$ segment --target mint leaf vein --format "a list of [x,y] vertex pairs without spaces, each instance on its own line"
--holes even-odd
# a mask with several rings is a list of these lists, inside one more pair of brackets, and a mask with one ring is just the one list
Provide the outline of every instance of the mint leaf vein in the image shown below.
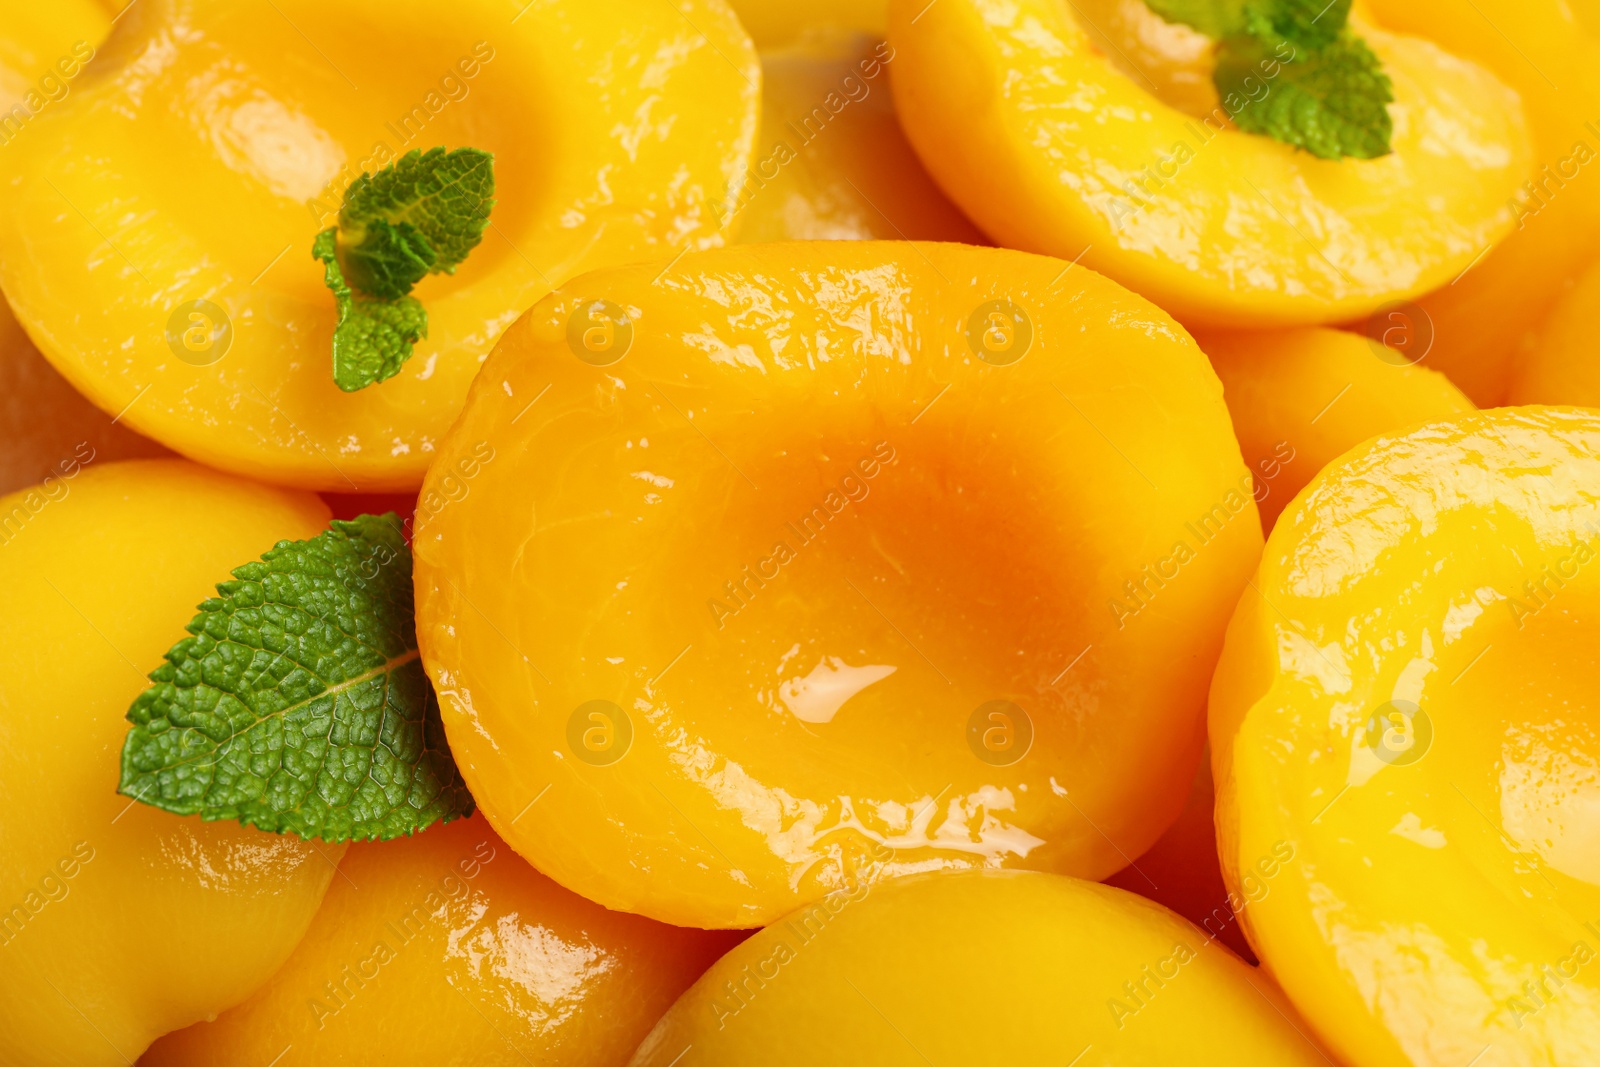
[[[427,272],[452,273],[480,242],[494,203],[493,156],[472,147],[449,152],[437,147],[424,154],[418,149],[373,175],[364,174],[350,185],[339,217],[350,246],[349,262],[352,284],[386,300],[405,293]],[[397,292],[390,288],[390,279],[404,286]],[[415,274],[409,285],[402,280]]]
[[127,714],[133,725],[124,744],[119,792],[176,814],[236,820],[265,830],[331,841],[391,838],[471,813],[474,805],[446,744],[436,698],[420,662],[413,615],[411,560],[396,515],[333,522],[329,530],[307,541],[281,542],[257,561],[237,568],[187,626],[190,635],[173,646]]

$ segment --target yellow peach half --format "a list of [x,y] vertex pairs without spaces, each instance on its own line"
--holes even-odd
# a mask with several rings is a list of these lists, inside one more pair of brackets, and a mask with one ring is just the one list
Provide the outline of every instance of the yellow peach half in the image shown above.
[[[1322,160],[1267,137],[1240,132],[1228,119],[1241,105],[1230,98],[1204,114],[1188,114],[1154,95],[1160,83],[1120,72],[1079,23],[1071,5],[1045,0],[892,0],[889,39],[897,53],[894,91],[907,137],[945,192],[999,244],[1082,261],[1157,303],[1185,323],[1239,327],[1307,325],[1343,321],[1449,282],[1514,225],[1508,199],[1530,168],[1531,151],[1518,97],[1488,71],[1450,55],[1428,40],[1361,27],[1394,85],[1392,153],[1376,160]],[[1266,59],[1258,85],[1267,94],[1282,64]],[[1170,54],[1190,70],[1188,54],[1148,49],[1148,57]]]
[[937,188],[904,138],[897,119],[889,87],[894,52],[887,42],[866,35],[835,32],[814,34],[788,47],[763,51],[763,116],[752,170],[740,194],[736,227],[741,244],[796,239],[910,239],[986,243],[984,237]]
[[[31,486],[92,458],[101,460],[167,455],[166,449],[129,431],[76,392],[34,348],[4,301],[0,297],[0,442],[0,495]],[[7,4],[0,20],[0,151],[13,143],[39,115],[66,98],[111,26],[110,16],[93,0],[64,0],[48,4],[19,2]]]
[[[1574,409],[1527,407],[1466,413],[1365,443],[1324,470],[1278,520],[1253,583],[1240,599],[1211,691],[1210,733],[1218,801],[1218,843],[1230,889],[1254,896],[1240,919],[1261,961],[1336,1056],[1363,1067],[1455,1067],[1468,1063],[1576,1065],[1600,1062],[1600,719],[1593,654],[1600,612],[1600,414]],[[1296,856],[1267,879],[1258,864],[1284,841]]]
[[[211,4],[183,0],[139,0],[124,15],[68,97],[47,107],[0,155],[0,282],[37,346],[78,389],[133,428],[209,465],[283,484],[335,491],[414,490],[495,339],[525,309],[556,284],[587,269],[719,244],[756,132],[760,75],[751,44],[722,0],[623,0],[606,6],[531,4],[519,14],[496,0],[461,0],[444,20],[430,0]],[[330,371],[335,302],[311,253],[313,236],[334,222],[346,185],[412,149],[475,147],[495,154],[496,199],[484,240],[455,274],[429,276],[413,292],[428,312],[428,334],[396,377],[351,394],[336,388]]]
[[434,827],[414,837],[352,845],[311,928],[287,963],[252,998],[218,1017],[160,1039],[140,1062],[142,1067],[220,1067],[272,1063],[277,1067],[355,1063],[468,1063],[485,1067],[616,1067],[668,1007],[738,936],[669,927],[635,916],[609,912],[562,889],[524,863],[477,817]]
[[[1166,314],[1096,274],[1047,257],[956,244],[799,242],[738,247],[585,276],[538,304],[497,346],[424,489],[415,542],[419,644],[439,694],[452,749],[483,812],[511,846],[560,884],[610,907],[704,928],[757,926],[840,887],[930,868],[1020,867],[1104,877],[1144,851],[1183,807],[1201,746],[1200,708],[1222,622],[1261,546],[1258,519],[1217,381],[1199,350]],[[454,473],[488,447],[496,457],[467,482]]]
[[976,871],[918,876],[829,898],[768,926],[717,962],[670,1010],[640,1047],[629,1067],[799,1067],[823,1062],[838,1067],[925,1067],[929,1064],[1060,1065],[1117,1067],[1226,1062],[1276,1067],[1326,1067],[1327,1062],[1270,981],[1172,912],[1132,894],[1080,880],[1031,872]]
[[1568,286],[1593,257],[1600,234],[1600,178],[1594,177],[1600,157],[1600,44],[1574,21],[1573,8],[1563,0],[1368,0],[1370,15],[1388,29],[1427,36],[1455,55],[1483,65],[1517,92],[1525,111],[1535,154],[1506,201],[1516,221],[1512,234],[1498,246],[1478,249],[1469,268],[1416,303],[1436,338],[1430,365],[1445,372],[1480,407],[1504,404],[1516,364],[1531,352],[1547,315]]
[[1416,354],[1348,332],[1318,327],[1270,331],[1206,331],[1196,338],[1218,373],[1247,465],[1255,472],[1257,504],[1268,532],[1284,508],[1330,461],[1369,438],[1473,409],[1471,401],[1443,375],[1411,361]]
[[216,582],[281,539],[312,537],[326,525],[327,508],[311,494],[264,488],[178,460],[149,460],[73,467],[37,487],[0,498],[0,856],[0,1062],[17,1067],[88,1067],[130,1064],[158,1035],[214,1015],[245,998],[283,963],[311,921],[344,849],[226,823],[179,818],[117,794],[127,709]]

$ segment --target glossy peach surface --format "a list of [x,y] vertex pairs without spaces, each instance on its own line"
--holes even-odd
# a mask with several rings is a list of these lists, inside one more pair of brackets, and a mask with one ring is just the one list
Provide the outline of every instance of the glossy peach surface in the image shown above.
[[1145,86],[1160,101],[1188,115],[1205,115],[1221,102],[1212,78],[1214,41],[1184,24],[1166,21],[1143,0],[1074,0],[1072,11],[1080,28],[1085,32],[1092,48],[1098,50],[1113,69]]
[[1541,403],[1600,407],[1600,360],[1596,360],[1596,326],[1600,321],[1600,262],[1584,272],[1556,305],[1544,323],[1537,342],[1520,359],[1511,384],[1509,402],[1517,404]]
[[[189,0],[141,0],[123,15],[87,75],[0,153],[0,282],[36,344],[79,390],[141,432],[209,464],[274,482],[335,491],[415,489],[492,343],[519,313],[559,282],[590,268],[718,244],[755,138],[760,76],[752,46],[722,0],[623,0],[606,6],[531,4],[520,15],[495,0],[461,0],[444,20],[428,0],[220,4]],[[429,333],[397,377],[350,395],[333,385],[330,366],[335,304],[310,253],[313,235],[332,223],[347,183],[412,148],[475,146],[495,153],[497,200],[484,241],[456,274],[428,277],[414,291],[429,313]],[[191,347],[187,302],[211,301]]]
[[1221,873],[1214,822],[1215,792],[1208,758],[1203,759],[1178,818],[1149,849],[1127,867],[1104,880],[1105,884],[1137,894],[1163,905],[1201,928],[1207,939],[1216,940],[1251,962],[1255,960],[1236,917],[1247,907],[1250,899],[1229,890]]
[[1594,36],[1600,36],[1600,3],[1595,0],[1569,0],[1569,7],[1585,30]]
[[1452,53],[1485,66],[1518,92],[1526,115],[1535,153],[1509,199],[1517,228],[1499,247],[1485,251],[1461,277],[1417,302],[1430,318],[1437,338],[1429,364],[1445,372],[1480,406],[1504,404],[1517,362],[1534,351],[1543,322],[1567,287],[1591,260],[1600,237],[1600,125],[1600,43],[1574,20],[1572,6],[1562,0],[1369,0],[1371,16],[1388,28],[1428,36]]
[[129,1064],[158,1035],[219,1012],[245,998],[284,961],[310,922],[344,850],[225,823],[179,818],[116,794],[128,707],[217,581],[282,538],[308,538],[324,527],[327,510],[314,495],[266,489],[174,459],[78,467],[35,488],[0,498],[0,857],[0,1061],[11,1067],[91,1067]]
[[[515,849],[562,884],[605,905],[691,926],[757,926],[846,883],[933,868],[1024,867],[1104,877],[1144,850],[1180,810],[1200,748],[1200,707],[1223,617],[1260,549],[1259,523],[1217,383],[1201,353],[1165,314],[1100,276],[1042,256],[954,245],[822,241],[737,248],[584,277],[535,307],[496,349],[422,496],[455,477],[457,498],[418,518],[418,633],[456,757],[484,813]],[[632,311],[631,343],[620,360],[621,335],[590,318],[597,299]],[[496,456],[467,481],[453,473],[488,447]],[[996,307],[1023,309],[1026,331]]]
[[[167,454],[165,449],[117,424],[80,395],[38,353],[0,297],[0,474],[0,495],[31,486],[90,455],[99,460],[150,457]],[[7,150],[39,115],[65,98],[110,28],[110,16],[93,0],[55,0],[49,4],[15,0],[0,6],[0,151]]]
[[1216,331],[1200,333],[1198,340],[1218,374],[1245,460],[1256,476],[1255,494],[1265,528],[1269,531],[1284,507],[1331,461],[1368,438],[1473,409],[1471,401],[1442,374],[1409,361],[1406,352],[1345,331],[1314,327],[1277,331]]
[[95,0],[53,0],[49,3],[36,3],[29,0],[10,0],[0,8],[0,114],[7,121],[0,121],[0,148],[8,145],[19,136],[36,115],[70,93],[72,82],[110,29],[110,17]]
[[1287,842],[1295,851],[1241,918],[1266,967],[1337,1056],[1364,1067],[1443,1067],[1471,1062],[1578,1065],[1600,1061],[1600,719],[1593,651],[1600,610],[1600,414],[1570,409],[1528,407],[1465,414],[1368,443],[1321,473],[1273,529],[1258,575],[1238,606],[1212,689],[1210,724],[1223,869],[1234,889],[1261,878],[1257,864]]
[[609,912],[562,889],[520,860],[479,817],[433,827],[415,837],[351,846],[324,905],[294,955],[254,997],[216,1019],[168,1036],[150,1049],[140,1067],[234,1067],[239,1064],[313,1065],[369,1063],[565,1067],[617,1067],[671,1003],[738,937],[664,926],[639,917]]
[[[1600,1067],[1600,178],[1600,0],[107,0],[0,0],[0,1067]],[[153,736],[187,723],[245,729],[323,784],[394,756],[377,785],[422,805],[434,776],[466,783],[472,804],[400,838],[331,845],[207,818],[235,810],[257,766],[213,777],[200,815],[178,816],[118,791],[125,750],[166,759],[172,794],[199,795],[206,740]],[[458,259],[418,212],[481,244],[413,289],[427,327],[396,375],[348,394],[333,379],[337,298],[320,259],[352,183],[432,147],[493,157],[493,211],[462,181],[399,190],[382,223],[353,210],[333,243],[356,290]],[[332,730],[273,709],[326,709],[294,671],[266,689],[235,685],[239,657],[301,626],[294,604],[327,624],[307,639]],[[405,547],[358,522],[221,593],[216,584],[272,547],[394,511]],[[177,692],[145,689],[200,611],[204,657],[173,653]],[[1331,161],[1279,138],[1376,153]],[[127,715],[139,697],[160,698],[137,737]]]
[[[1365,315],[1389,300],[1413,296],[1447,283],[1514,225],[1507,202],[1532,159],[1519,99],[1488,71],[1450,56],[1428,40],[1361,28],[1395,85],[1393,154],[1374,160],[1323,161],[1271,139],[1239,132],[1222,113],[1189,114],[1155,96],[1151,84],[1117,70],[1066,5],[1044,0],[892,0],[889,39],[897,54],[894,89],[906,135],[943,189],[999,244],[1081,260],[1148,297],[1184,322],[1241,327],[1327,323]],[[1192,57],[1174,53],[1187,71]]]
[[34,485],[49,477],[58,478],[75,464],[170,455],[164,447],[129,430],[83,397],[39,354],[0,299],[0,442],[0,493],[8,493]]
[[1072,1064],[1076,1067],[1164,1067],[1169,1064],[1230,1062],[1268,1067],[1324,1067],[1327,1058],[1297,1029],[1294,1013],[1271,983],[1173,913],[1131,894],[1080,880],[1029,872],[988,871],[915,877],[831,897],[762,930],[719,961],[679,1000],[641,1046],[630,1067],[717,1067],[756,1064],[786,1067],[823,1063],[844,1067],[924,1067],[928,1064],[1019,1065]]
[[906,141],[895,114],[889,86],[895,53],[886,42],[864,34],[819,31],[792,45],[762,52],[763,114],[753,170],[740,194],[736,227],[741,244],[794,239],[906,239],[987,243],[984,237],[938,189]]
[[802,4],[791,0],[729,0],[730,5],[757,46],[763,49],[791,46],[813,35],[828,36],[840,31],[863,33],[881,40],[887,28],[887,0],[806,0]]

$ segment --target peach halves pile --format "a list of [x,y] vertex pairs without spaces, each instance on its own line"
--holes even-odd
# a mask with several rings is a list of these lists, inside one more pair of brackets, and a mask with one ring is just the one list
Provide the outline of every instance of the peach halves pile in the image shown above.
[[1600,564],[1600,372],[1590,323],[1600,291],[1600,4],[1554,0],[597,0],[273,0],[0,0],[0,903],[0,1067],[325,1067],[344,1064],[593,1067],[1150,1067],[1221,1062],[1299,1067],[1593,1067],[1600,1059]]

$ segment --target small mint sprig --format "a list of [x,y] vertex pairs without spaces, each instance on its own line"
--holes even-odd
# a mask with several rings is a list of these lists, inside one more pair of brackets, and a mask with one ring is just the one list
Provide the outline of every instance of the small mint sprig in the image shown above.
[[453,273],[480,241],[494,203],[493,155],[475,148],[441,149],[415,150],[374,174],[363,174],[346,190],[337,225],[316,235],[311,255],[325,264],[325,283],[336,298],[338,317],[333,339],[333,377],[339,388],[350,393],[394,376],[411,356],[415,343],[427,335],[427,313],[409,291],[429,273]]
[[1393,101],[1392,84],[1371,48],[1347,27],[1352,0],[1146,0],[1147,5],[1166,21],[1188,25],[1217,41],[1213,81],[1235,124],[1243,131],[1267,136],[1325,159],[1376,158],[1391,152],[1392,120],[1386,106]]
[[411,556],[396,514],[333,522],[329,530],[306,541],[282,541],[256,561],[237,568],[187,626],[190,635],[173,645],[127,713],[132,726],[124,743],[119,793],[172,813],[238,821],[269,831],[334,842],[391,838],[472,813],[474,803],[449,752],[435,695],[420,659],[414,623]]

